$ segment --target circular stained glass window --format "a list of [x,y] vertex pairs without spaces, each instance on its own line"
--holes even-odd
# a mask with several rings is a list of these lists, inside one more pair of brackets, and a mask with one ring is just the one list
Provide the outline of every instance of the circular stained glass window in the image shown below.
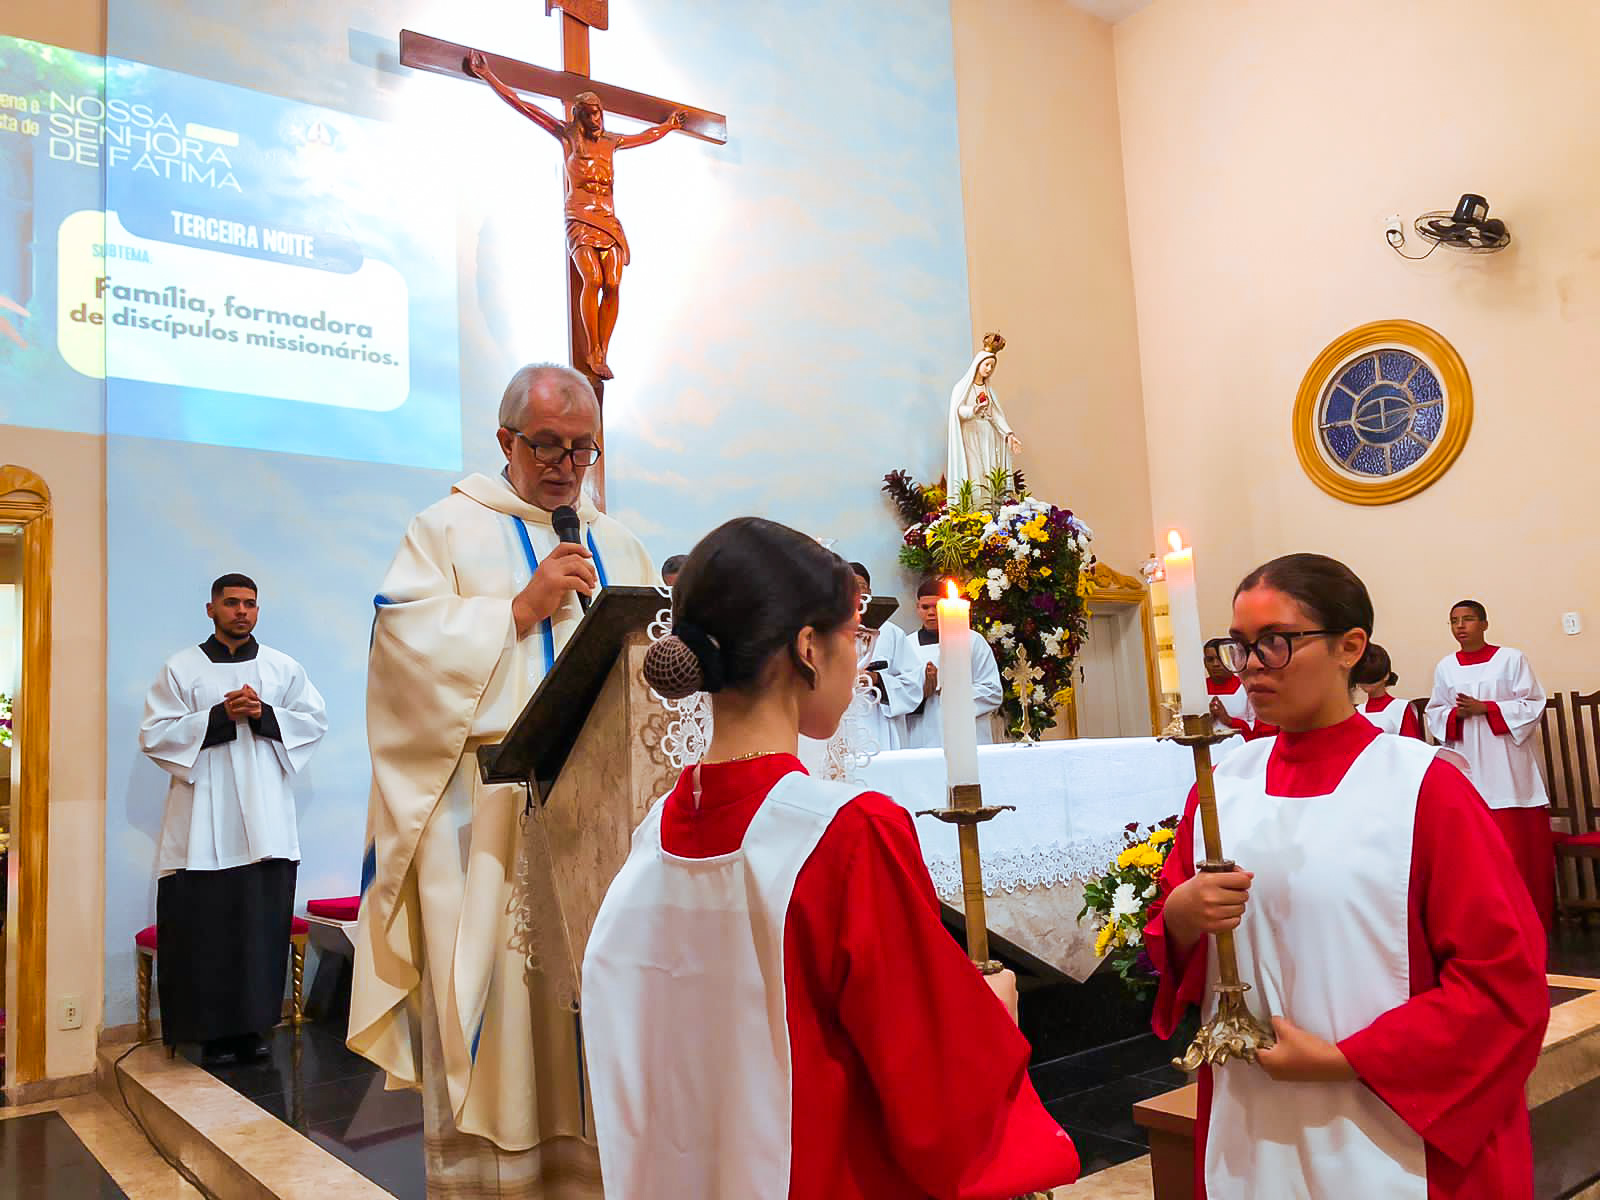
[[1419,464],[1443,428],[1444,395],[1435,371],[1419,356],[1406,350],[1391,348],[1364,353],[1344,367],[1325,389],[1320,407],[1318,430],[1322,452],[1343,470],[1361,478],[1388,478]]
[[1429,485],[1447,469],[1464,444],[1471,414],[1470,385],[1460,358],[1441,336],[1412,322],[1390,321],[1359,327],[1324,349],[1302,382],[1295,413],[1295,442],[1303,466],[1316,484],[1335,496],[1355,503],[1380,504],[1404,498]]

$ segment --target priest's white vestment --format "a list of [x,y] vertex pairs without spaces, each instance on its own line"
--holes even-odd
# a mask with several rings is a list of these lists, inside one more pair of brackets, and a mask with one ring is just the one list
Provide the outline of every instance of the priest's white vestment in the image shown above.
[[875,671],[881,683],[878,702],[872,707],[868,732],[880,752],[902,749],[903,719],[922,703],[923,661],[904,632],[892,623],[885,623],[879,630],[862,632],[872,634],[866,661],[868,668],[879,662],[886,664]]
[[[532,886],[554,897],[546,878],[518,884],[525,791],[514,785],[484,785],[478,777],[476,749],[502,739],[582,617],[575,595],[519,640],[511,603],[558,541],[548,513],[521,500],[504,477],[471,476],[414,519],[377,595],[368,682],[368,732],[373,768],[349,1035],[349,1046],[386,1069],[390,1086],[418,1086],[436,1099],[441,1066],[451,1121],[458,1132],[488,1139],[507,1152],[593,1139],[584,1104],[578,1028],[570,972],[538,969],[529,950],[564,956],[566,948],[550,937],[530,948],[524,897]],[[584,499],[580,505],[581,539],[593,553],[601,584],[659,584],[659,575],[639,539]]]
[[[969,639],[971,655],[971,673],[976,712],[977,740],[979,744],[992,744],[990,715],[1000,707],[1004,694],[997,661],[990,645],[979,635]],[[943,740],[940,691],[936,690],[914,711],[904,718],[905,729],[901,744],[905,749],[942,747]],[[938,641],[926,642],[920,632],[907,635],[908,643],[923,665],[930,662],[938,666],[940,649]]]

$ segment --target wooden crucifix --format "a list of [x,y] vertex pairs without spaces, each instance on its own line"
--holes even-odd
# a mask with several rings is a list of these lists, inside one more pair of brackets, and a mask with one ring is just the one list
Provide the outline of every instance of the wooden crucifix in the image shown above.
[[[566,161],[565,207],[568,251],[567,276],[570,362],[589,378],[603,404],[604,381],[613,377],[606,359],[618,312],[622,271],[629,259],[628,245],[614,207],[613,151],[652,143],[675,129],[709,142],[726,143],[728,129],[723,115],[590,79],[589,30],[608,28],[608,0],[545,0],[546,15],[559,8],[562,25],[563,70],[556,71],[405,30],[400,35],[400,62],[406,66],[486,82],[513,108],[561,141]],[[650,128],[628,136],[607,132],[602,125],[605,110],[652,124]],[[557,98],[563,102],[568,120],[561,122],[518,93]],[[603,474],[596,481],[603,495]]]

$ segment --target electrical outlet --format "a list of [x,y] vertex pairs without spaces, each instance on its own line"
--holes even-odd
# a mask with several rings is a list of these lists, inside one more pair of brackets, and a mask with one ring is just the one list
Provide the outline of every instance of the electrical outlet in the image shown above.
[[81,1003],[80,998],[75,995],[65,995],[59,998],[59,1018],[58,1027],[62,1030],[73,1030],[81,1028],[83,1023]]
[[1402,220],[1398,214],[1392,214],[1385,221],[1384,227],[1385,239],[1395,244],[1404,242],[1404,228]]
[[1579,635],[1582,630],[1581,616],[1577,611],[1564,613],[1562,617],[1562,628],[1567,635]]

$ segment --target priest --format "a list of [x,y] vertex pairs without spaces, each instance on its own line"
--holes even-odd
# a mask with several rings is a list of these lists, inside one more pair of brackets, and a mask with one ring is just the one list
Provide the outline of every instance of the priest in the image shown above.
[[[871,712],[868,732],[879,752],[901,749],[903,718],[916,709],[923,699],[924,662],[911,645],[906,634],[894,624],[886,622],[876,630],[861,626],[860,635],[865,643],[864,669],[871,679],[877,698]],[[850,565],[858,583],[863,608],[871,599],[871,576],[865,565],[854,561]]]
[[[599,404],[587,379],[568,367],[539,365],[517,370],[503,393],[496,436],[507,466],[498,476],[470,475],[413,520],[377,594],[368,686],[368,733],[373,769],[348,1045],[386,1070],[390,1086],[421,1088],[429,1196],[602,1197],[598,1163],[586,1111],[573,971],[548,879],[523,851],[523,790],[480,782],[475,750],[504,736],[582,618],[580,602],[609,584],[659,584],[659,577],[638,538],[599,511],[583,490],[587,471],[599,460]],[[577,544],[558,539],[551,514],[575,506],[581,527]]]
[[1553,923],[1555,866],[1549,815],[1549,799],[1538,766],[1534,736],[1546,705],[1546,695],[1522,651],[1487,643],[1489,624],[1485,607],[1476,600],[1461,600],[1449,610],[1450,629],[1460,649],[1439,662],[1425,718],[1436,740],[1462,754],[1468,762],[1472,781],[1490,808],[1547,931]]
[[140,731],[140,750],[171,776],[157,859],[157,974],[164,1043],[200,1042],[206,1064],[259,1058],[267,1052],[262,1038],[281,1018],[299,850],[293,786],[328,727],[322,698],[298,661],[257,641],[253,634],[259,615],[257,586],[248,576],[231,572],[214,581],[206,611],[215,629],[205,642],[179,651],[167,660],[147,693]]
[[[917,603],[920,627],[912,640],[914,650],[921,660],[923,673],[922,698],[917,708],[904,718],[905,730],[902,748],[935,748],[943,746],[938,668],[940,650],[937,607],[941,589],[940,580],[929,578],[919,585]],[[1003,702],[1003,688],[998,666],[992,649],[983,638],[971,638],[970,642],[972,683],[975,703],[978,743],[992,743],[990,716]]]

